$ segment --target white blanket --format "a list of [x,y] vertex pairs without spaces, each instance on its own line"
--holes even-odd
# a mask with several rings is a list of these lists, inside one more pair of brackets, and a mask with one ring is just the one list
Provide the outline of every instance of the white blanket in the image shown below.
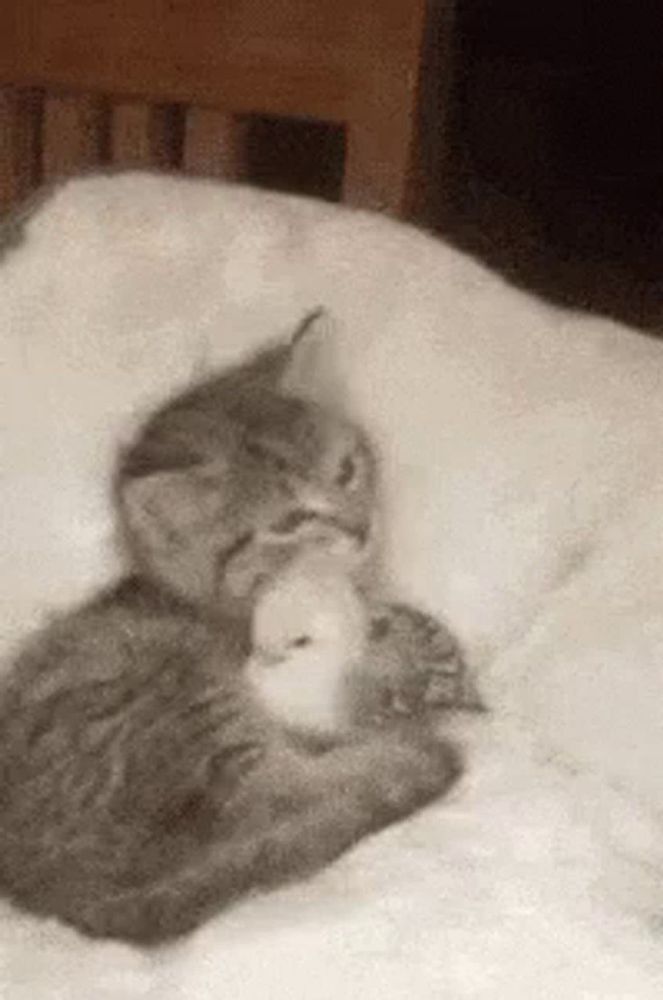
[[431,998],[658,998],[663,997],[663,470],[663,345],[605,320],[555,309],[511,288],[478,264],[434,239],[387,220],[302,200],[198,181],[129,174],[78,180],[59,190],[29,222],[20,245],[7,251],[0,270],[1,414],[0,652],[6,657],[16,640],[51,610],[79,598],[117,571],[106,488],[114,450],[147,408],[193,376],[293,327],[312,306],[327,305],[340,321],[338,369],[349,408],[367,424],[383,455],[390,572],[402,595],[446,616],[465,644],[493,715],[461,726],[469,774],[447,801],[368,841],[317,878],[229,910],[178,946],[147,954],[115,944],[90,943],[58,925],[0,908],[0,996],[9,1000],[116,998],[267,1000],[427,1000]]

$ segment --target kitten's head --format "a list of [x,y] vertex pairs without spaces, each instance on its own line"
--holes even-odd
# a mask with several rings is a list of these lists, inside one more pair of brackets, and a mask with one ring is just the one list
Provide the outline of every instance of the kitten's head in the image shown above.
[[257,588],[305,548],[329,551],[352,573],[359,572],[369,557],[375,506],[375,464],[366,438],[356,427],[314,400],[321,387],[322,354],[315,323],[289,343],[263,352],[250,361],[181,395],[152,416],[122,460],[117,480],[119,506],[129,551],[138,571],[192,602],[246,614]]

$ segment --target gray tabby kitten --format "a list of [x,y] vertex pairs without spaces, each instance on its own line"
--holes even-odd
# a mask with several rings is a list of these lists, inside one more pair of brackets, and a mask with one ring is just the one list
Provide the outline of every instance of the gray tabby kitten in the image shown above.
[[[416,727],[395,720],[319,746],[286,729],[258,703],[241,670],[247,659],[252,600],[257,587],[304,546],[339,546],[358,581],[370,577],[376,473],[370,449],[358,428],[285,390],[298,359],[301,337],[184,393],[152,416],[121,460],[115,490],[133,574],[48,626],[22,650],[0,692],[0,887],[13,901],[38,914],[56,916],[90,935],[155,945],[189,931],[242,895],[314,873],[367,835],[413,812],[443,794],[459,775],[458,753],[421,724]],[[389,610],[382,608],[376,618],[375,655],[382,659],[389,640]],[[421,624],[422,654],[430,659],[430,619]],[[410,667],[415,626],[408,633],[406,673]],[[392,665],[400,656],[396,646],[386,657]]]

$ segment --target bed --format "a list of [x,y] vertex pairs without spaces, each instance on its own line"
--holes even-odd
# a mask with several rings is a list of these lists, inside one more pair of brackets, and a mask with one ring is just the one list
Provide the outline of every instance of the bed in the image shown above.
[[234,907],[173,948],[144,953],[113,943],[90,943],[53,921],[35,921],[3,904],[0,910],[0,992],[13,1000],[116,998],[279,1000],[476,998],[660,998],[663,985],[661,950],[663,685],[660,560],[663,469],[658,458],[663,394],[661,344],[604,319],[558,310],[512,288],[472,259],[413,228],[374,214],[220,182],[130,172],[76,179],[56,189],[6,237],[0,273],[2,492],[0,651],[6,664],[17,641],[53,610],[78,599],[120,570],[106,492],[113,456],[146,410],[195,374],[233,361],[322,302],[338,317],[338,372],[348,409],[368,426],[383,456],[387,513],[387,565],[399,593],[451,621],[465,648],[490,713],[450,723],[467,757],[467,774],[446,801],[370,840],[314,879]]

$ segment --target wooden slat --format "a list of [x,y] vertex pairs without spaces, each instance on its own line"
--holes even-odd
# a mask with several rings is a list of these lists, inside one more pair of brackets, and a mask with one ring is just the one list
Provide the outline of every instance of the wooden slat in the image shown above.
[[417,194],[415,187],[418,149],[420,69],[416,63],[415,68],[399,62],[392,65],[376,58],[366,69],[366,88],[356,94],[356,103],[347,124],[343,200],[356,207],[385,211],[398,216],[408,216]]
[[45,99],[42,138],[42,162],[44,177],[48,179],[64,176],[102,163],[104,159],[105,131],[105,118],[103,104],[96,98],[85,96],[49,96]]
[[397,216],[408,216],[412,194],[412,175],[415,140],[414,105],[400,107],[393,115],[385,115],[378,109],[372,118],[352,121],[346,130],[346,152],[343,188],[343,200],[352,206],[377,211],[384,211]]
[[142,102],[123,102],[113,106],[111,121],[111,160],[118,166],[163,168],[174,165],[175,131],[175,117],[173,108],[162,106],[152,106]]
[[[112,94],[131,101],[138,97],[157,102],[221,107],[237,113],[304,114],[343,121],[345,101],[353,95],[353,80],[347,77],[344,38],[361,40],[364,36],[357,19],[364,7],[355,0],[318,0],[314,17],[308,14],[309,0],[284,0],[278,3],[250,0],[230,3],[221,0],[35,0],[0,0],[0,80],[71,92]],[[372,5],[409,5],[416,0],[369,0]]]
[[194,0],[0,0],[0,79],[86,93],[92,91],[155,101],[219,107],[237,113],[311,117],[341,123],[348,120],[357,95],[366,88],[366,65],[378,57],[386,66],[413,65],[428,0],[282,0],[268,4],[263,0]]
[[4,212],[17,202],[27,195],[38,179],[39,113],[38,94],[33,91],[23,91],[8,87],[0,89],[0,212]]
[[244,178],[246,170],[246,122],[242,119],[212,110],[191,108],[187,111],[186,118],[182,165],[186,171],[198,175],[220,177],[232,180]]

